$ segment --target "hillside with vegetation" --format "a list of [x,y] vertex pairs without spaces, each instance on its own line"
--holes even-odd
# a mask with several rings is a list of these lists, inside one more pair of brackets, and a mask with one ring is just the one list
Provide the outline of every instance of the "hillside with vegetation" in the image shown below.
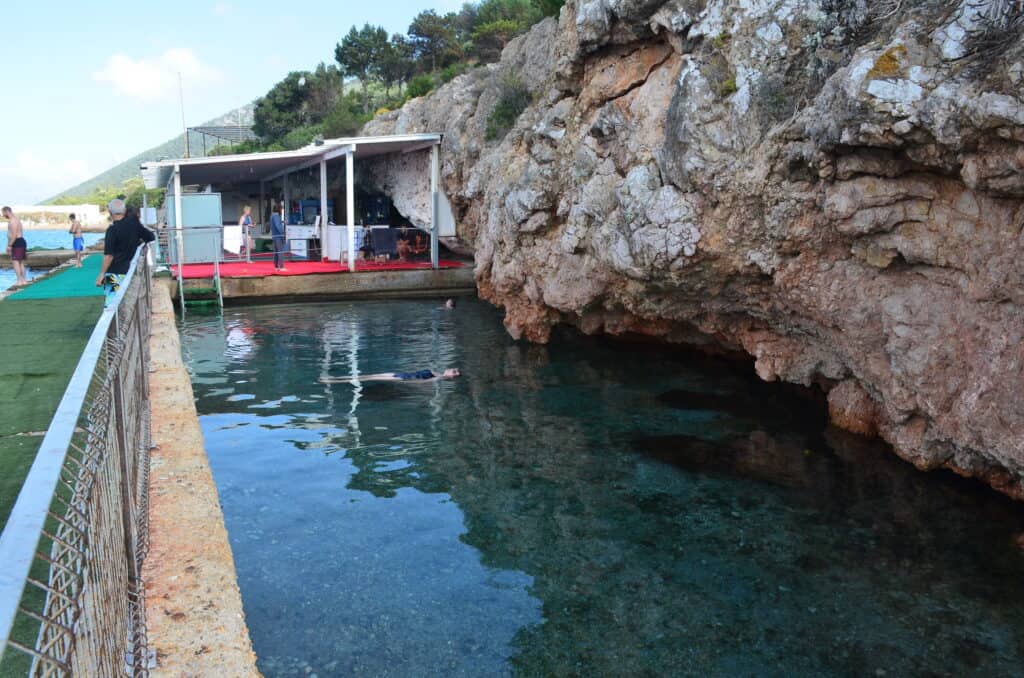
[[[148,160],[181,157],[185,155],[184,135],[177,135],[171,139],[159,145],[146,150],[103,172],[46,200],[43,204],[104,204],[113,197],[125,197],[132,201],[136,199],[141,204],[142,183],[139,174],[139,165]],[[250,103],[225,113],[202,124],[202,126],[252,125],[254,104]],[[193,157],[205,155],[202,135],[190,131],[189,136],[190,153]],[[208,137],[206,143],[207,152],[215,147],[216,143]]]
[[[352,135],[376,115],[401,107],[409,99],[423,96],[468,70],[499,60],[505,46],[546,16],[558,15],[563,0],[483,0],[478,3],[466,3],[458,13],[439,14],[433,10],[422,11],[413,18],[406,33],[389,35],[383,27],[366,24],[360,28],[353,26],[336,45],[333,63],[321,63],[313,70],[291,72],[255,102],[254,130],[260,139],[243,145],[244,150],[288,150],[302,147],[318,137],[328,138]],[[214,149],[211,153],[239,151],[237,146]]]

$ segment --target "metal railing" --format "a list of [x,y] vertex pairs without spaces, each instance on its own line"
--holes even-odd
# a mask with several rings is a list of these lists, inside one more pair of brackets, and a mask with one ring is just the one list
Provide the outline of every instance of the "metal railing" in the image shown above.
[[[223,243],[223,226],[205,226],[200,227],[177,228],[171,227],[161,229],[161,238],[167,242],[167,248],[161,243],[161,263],[165,265],[177,279],[178,293],[181,315],[185,318],[186,308],[186,295],[188,290],[185,286],[183,269],[186,257],[186,235],[192,238],[200,235],[208,240],[203,244],[208,255],[212,251],[213,276],[219,307],[223,308],[223,294],[220,267],[221,262],[230,260],[224,256]],[[239,257],[234,258],[239,261],[244,260]]]
[[37,453],[0,538],[0,675],[61,676],[147,676],[151,661],[146,642],[144,591],[140,571],[148,546],[148,478],[151,443],[149,395],[149,346],[152,288],[146,245],[140,248],[118,292],[108,302],[91,335]]

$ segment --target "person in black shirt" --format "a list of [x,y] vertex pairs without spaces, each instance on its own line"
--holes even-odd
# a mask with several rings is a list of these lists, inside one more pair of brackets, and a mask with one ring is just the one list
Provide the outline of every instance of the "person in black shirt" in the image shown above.
[[141,224],[134,212],[130,215],[126,215],[126,207],[123,200],[115,199],[108,202],[108,210],[113,220],[105,235],[103,260],[100,272],[96,280],[96,285],[104,287],[109,298],[118,288],[121,280],[128,270],[140,242],[152,242],[156,236]]

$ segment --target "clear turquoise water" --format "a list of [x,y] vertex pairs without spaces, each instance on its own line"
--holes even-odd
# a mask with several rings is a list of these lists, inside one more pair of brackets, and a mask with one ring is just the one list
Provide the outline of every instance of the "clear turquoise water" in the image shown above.
[[[16,282],[16,276],[13,269],[8,269],[0,268],[0,291],[6,290]],[[26,269],[26,279],[31,280],[41,273],[41,271]]]
[[[1020,506],[946,473],[921,474],[880,446],[825,429],[820,406],[751,379],[748,370],[659,348],[559,334],[546,348],[510,341],[495,310],[475,301],[444,312],[438,302],[412,301],[234,308],[219,316],[192,316],[182,327],[183,345],[231,540],[248,622],[261,669],[267,676],[718,675],[1019,675],[1024,657],[1024,557],[1012,541],[1024,527]],[[433,384],[318,384],[318,376],[448,367],[463,368],[461,380]]]

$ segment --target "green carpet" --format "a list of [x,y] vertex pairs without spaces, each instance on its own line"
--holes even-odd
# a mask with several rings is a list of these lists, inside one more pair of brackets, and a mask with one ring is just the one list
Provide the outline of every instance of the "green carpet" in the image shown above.
[[63,299],[44,299],[22,302],[0,301],[0,325],[3,329],[3,345],[4,359],[0,364],[0,529],[4,523],[26,472],[42,440],[42,436],[18,436],[14,434],[46,430],[103,307],[103,297]]
[[100,255],[94,254],[84,259],[82,268],[71,267],[47,278],[38,281],[11,295],[6,299],[14,301],[77,297],[100,297],[104,295],[103,289],[94,285],[104,258]]

